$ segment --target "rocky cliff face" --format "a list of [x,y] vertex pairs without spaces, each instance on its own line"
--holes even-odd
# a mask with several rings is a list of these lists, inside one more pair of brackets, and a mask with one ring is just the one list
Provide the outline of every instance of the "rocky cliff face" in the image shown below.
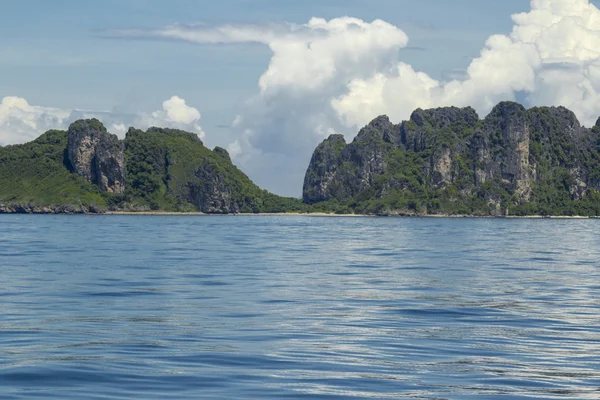
[[510,193],[514,193],[520,201],[528,201],[531,195],[534,170],[529,163],[530,125],[527,112],[523,106],[513,103],[501,103],[484,119],[482,128],[475,133],[474,138],[470,146],[476,180],[474,184],[479,185],[497,178],[501,180]]
[[307,202],[315,203],[333,198],[350,196],[351,192],[339,192],[340,189],[347,190],[352,190],[351,185],[347,185],[343,182],[343,178],[338,172],[343,162],[348,159],[347,154],[342,154],[342,151],[348,149],[343,135],[332,135],[317,147],[312,157],[309,168],[306,174],[304,184],[304,197]]
[[283,198],[262,190],[232,163],[228,153],[224,148],[207,149],[196,134],[175,129],[150,128],[145,131],[130,128],[124,141],[119,141],[116,136],[109,134],[99,120],[80,120],[72,124],[68,131],[51,130],[31,142],[19,145],[0,147],[0,213],[101,213],[107,211],[201,211],[207,213],[248,213],[299,211],[308,209],[299,199]]
[[241,207],[233,199],[232,188],[227,184],[225,176],[213,165],[205,164],[196,170],[193,178],[188,182],[189,194],[188,201],[196,206],[199,211],[206,213],[238,213]]
[[89,120],[79,120],[69,126],[67,154],[71,171],[81,176],[89,182],[96,184],[104,192],[120,194],[125,193],[125,178],[126,174],[124,146],[115,135],[108,133],[103,125],[96,119]]
[[231,163],[231,158],[228,151],[225,149],[221,147],[218,146],[213,149],[213,152],[219,155],[223,158],[228,162]]
[[544,107],[527,110],[517,103],[505,102],[498,104],[485,119],[481,120],[472,108],[461,109],[453,107],[415,111],[409,120],[394,126],[385,115],[377,118],[361,130],[352,143],[346,144],[342,136],[334,135],[317,147],[307,171],[303,194],[304,201],[310,204],[331,200],[368,208],[375,203],[389,211],[410,209],[418,213],[453,212],[499,215],[513,209],[529,213],[535,212],[527,208],[532,204],[542,213],[557,204],[575,210],[573,203],[586,197],[591,189],[599,190],[600,174],[599,140],[600,124],[591,130],[581,126],[573,113],[562,107]]
[[152,128],[145,132],[131,128],[125,139],[131,193],[135,196],[146,199],[154,208],[171,208],[190,211],[200,211],[206,213],[222,213],[220,214],[257,211],[264,194],[251,180],[234,166],[227,151],[219,146],[211,152],[194,134],[172,129]]

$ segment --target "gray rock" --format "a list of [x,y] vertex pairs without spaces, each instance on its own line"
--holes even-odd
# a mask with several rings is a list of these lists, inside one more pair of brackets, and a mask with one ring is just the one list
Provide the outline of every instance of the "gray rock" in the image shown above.
[[303,189],[303,197],[305,202],[311,204],[327,200],[333,197],[348,197],[343,193],[336,193],[334,182],[340,187],[340,182],[336,182],[337,177],[336,173],[343,161],[342,152],[346,147],[346,142],[343,135],[332,135],[320,144],[316,149],[313,155],[305,177]]
[[[305,177],[303,197],[306,204],[332,200],[345,201],[349,199],[370,200],[381,198],[391,191],[410,191],[411,186],[408,175],[423,177],[425,181],[418,183],[431,192],[453,185],[460,195],[482,195],[480,188],[487,184],[496,189],[483,194],[492,209],[496,206],[498,215],[505,213],[499,208],[508,193],[513,203],[524,204],[532,199],[536,183],[550,179],[556,179],[555,170],[568,171],[570,177],[562,178],[574,200],[584,198],[590,188],[600,189],[596,154],[593,149],[600,149],[600,119],[592,130],[580,126],[574,113],[563,107],[543,107],[526,110],[521,104],[504,102],[497,105],[484,120],[480,120],[474,109],[450,107],[415,111],[409,120],[397,125],[392,124],[386,116],[378,117],[360,131],[352,143],[346,144],[341,136],[332,136],[319,145],[313,155]],[[419,174],[410,173],[410,169],[417,169]]]
[[528,201],[531,195],[533,176],[533,170],[529,163],[530,129],[527,112],[524,107],[519,104],[510,102],[504,102],[497,105],[483,121],[483,127],[473,142],[471,154],[475,156],[476,173],[476,185],[495,178],[501,178],[510,190],[514,192],[521,201]]
[[69,128],[67,153],[71,171],[78,174],[88,181],[97,185],[102,191],[111,193],[120,194],[124,193],[125,189],[126,165],[125,167],[124,145],[116,136],[108,133],[103,125],[96,119],[75,121]]
[[213,151],[225,159],[229,162],[231,162],[231,158],[227,150],[221,147],[217,146],[218,147],[215,147]]
[[227,183],[224,174],[220,172],[218,167],[210,163],[206,163],[197,169],[192,179],[190,179],[187,185],[189,189],[189,201],[200,211],[206,213],[221,213],[226,214],[239,212],[239,206],[236,202],[232,201],[233,196],[232,189]]
[[81,204],[77,206],[71,204],[53,205],[47,205],[43,206],[30,203],[0,203],[0,214],[72,214],[103,213],[106,211],[95,206],[91,206],[87,207]]

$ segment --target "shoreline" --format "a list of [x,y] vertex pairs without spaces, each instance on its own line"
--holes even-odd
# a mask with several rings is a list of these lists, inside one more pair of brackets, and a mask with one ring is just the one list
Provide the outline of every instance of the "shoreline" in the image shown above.
[[297,216],[320,217],[372,217],[375,215],[351,214],[341,214],[319,213],[249,213],[227,214],[214,214],[198,212],[173,212],[151,211],[144,211],[140,212],[130,211],[109,211],[98,215],[133,215],[156,216],[210,216],[233,217],[250,217],[273,216]]
[[76,215],[99,216],[103,215],[114,216],[207,216],[234,217],[321,217],[332,218],[336,217],[345,218],[365,218],[369,217],[380,218],[413,218],[478,219],[553,219],[557,220],[580,219],[600,219],[600,216],[550,216],[542,215],[520,216],[505,216],[461,215],[439,214],[427,214],[391,213],[386,215],[364,214],[339,214],[322,212],[306,213],[297,212],[283,213],[248,213],[228,214],[193,212],[153,211],[105,211],[93,212],[78,210],[55,210],[48,208],[42,208],[40,209],[22,209],[17,211],[13,210],[8,211],[0,209],[0,215],[16,214],[29,215]]
[[600,216],[544,216],[540,215],[526,216],[487,216],[465,215],[436,215],[432,214],[428,215],[383,215],[361,214],[344,214],[324,213],[320,212],[316,213],[257,213],[221,214],[211,214],[199,212],[174,212],[152,211],[143,211],[139,212],[131,211],[110,211],[100,214],[87,214],[90,215],[103,215],[124,216],[131,215],[154,216],[210,216],[233,217],[258,217],[271,216],[296,217],[300,216],[305,217],[332,217],[355,218],[375,217],[380,218],[437,218],[460,219],[600,219]]

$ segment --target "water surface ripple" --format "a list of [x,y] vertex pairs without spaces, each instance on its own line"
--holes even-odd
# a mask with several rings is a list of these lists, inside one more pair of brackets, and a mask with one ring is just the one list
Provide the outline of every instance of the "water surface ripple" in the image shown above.
[[380,218],[109,216],[37,216],[0,215],[0,399],[360,399],[515,399],[600,398],[600,220],[387,219]]

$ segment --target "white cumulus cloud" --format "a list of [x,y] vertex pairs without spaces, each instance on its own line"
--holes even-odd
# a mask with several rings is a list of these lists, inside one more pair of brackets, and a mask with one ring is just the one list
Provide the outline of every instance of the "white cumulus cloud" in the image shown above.
[[116,112],[72,109],[64,109],[30,105],[26,99],[13,96],[8,96],[3,98],[0,104],[0,145],[5,145],[23,143],[34,139],[49,129],[66,129],[70,123],[78,119],[87,118],[96,118],[103,122],[109,131],[123,137],[129,126],[144,129],[153,126],[175,128],[196,133],[200,138],[205,139],[205,134],[199,123],[201,115],[197,109],[186,104],[185,100],[175,95],[162,103],[162,109],[149,113],[141,112],[133,114],[125,114]]
[[[194,123],[199,120],[201,116],[198,110],[194,108],[187,105],[185,100],[177,96],[174,96],[169,99],[163,102],[163,109],[166,114],[167,119],[173,122],[187,124]],[[153,115],[160,115],[160,113],[154,113]]]
[[32,106],[24,99],[19,97],[9,96],[3,98],[0,104],[0,145],[14,144],[26,142],[36,138],[41,133],[51,129],[63,127],[70,114],[69,110],[63,110],[55,108]]
[[484,45],[479,56],[473,60],[461,76],[441,81],[416,70],[400,58],[399,50],[408,46],[408,37],[401,29],[381,20],[370,22],[348,17],[329,19],[313,18],[307,24],[247,25],[226,25],[217,27],[176,25],[157,30],[120,32],[126,36],[145,36],[184,40],[201,44],[242,43],[262,43],[271,49],[272,55],[268,68],[259,79],[257,95],[248,100],[232,126],[238,137],[230,147],[237,160],[260,184],[284,193],[299,194],[305,169],[313,149],[322,138],[332,132],[343,133],[352,138],[359,128],[378,115],[387,114],[396,122],[408,118],[414,109],[444,106],[473,106],[483,117],[499,101],[521,99],[528,105],[562,105],[572,109],[584,124],[592,125],[600,114],[600,11],[588,0],[531,0],[529,11],[512,16],[514,25],[511,33],[491,35]]
[[235,117],[232,127],[239,137],[228,147],[235,159],[260,185],[279,192],[290,194],[299,194],[304,172],[316,143],[331,133],[349,130],[337,116],[331,105],[332,99],[344,92],[349,82],[358,78],[367,79],[379,72],[394,68],[399,50],[407,45],[408,37],[401,29],[381,20],[366,22],[356,18],[345,17],[329,20],[314,18],[305,24],[286,24],[259,26],[242,25],[238,26],[227,25],[219,27],[193,26],[175,26],[144,32],[128,31],[126,35],[155,36],[204,44],[233,43],[261,43],[269,46],[273,54],[268,67],[259,80],[259,92],[246,102],[241,114]]
[[[465,72],[439,80],[417,70],[401,58],[400,50],[407,47],[409,39],[402,29],[382,20],[366,21],[349,17],[331,19],[313,18],[304,24],[284,23],[260,25],[177,25],[151,30],[133,30],[114,32],[119,37],[153,37],[180,40],[201,44],[257,43],[269,47],[272,53],[268,67],[258,80],[257,93],[243,104],[231,126],[235,136],[229,148],[237,163],[262,186],[280,193],[299,195],[305,170],[314,147],[327,135],[336,132],[351,138],[365,124],[378,115],[387,114],[396,122],[407,119],[414,109],[447,106],[473,106],[483,117],[499,101],[520,99],[528,105],[562,105],[573,110],[583,124],[593,125],[600,114],[600,10],[588,0],[531,0],[529,10],[512,16],[513,27],[510,33],[491,35],[483,45],[480,54],[467,65]],[[113,112],[67,110],[29,105],[23,98],[5,97],[0,106],[0,144],[23,142],[50,128],[63,128],[76,117],[97,117],[116,133],[122,134],[127,127],[167,126],[193,131],[204,138],[200,123],[200,112],[175,95],[164,102],[158,111],[123,115]]]
[[133,126],[139,127],[145,129],[151,126],[175,128],[190,131],[196,133],[202,140],[206,136],[199,123],[201,116],[200,112],[195,108],[187,105],[185,100],[177,96],[174,96],[162,103],[162,110],[156,111],[149,114],[141,113],[136,116],[133,121]]
[[588,125],[594,124],[600,113],[600,10],[587,0],[532,0],[531,11],[513,15],[514,26],[510,35],[494,35],[489,38],[479,57],[470,62],[465,79],[439,82],[428,79],[407,84],[406,80],[414,74],[411,70],[402,70],[400,62],[398,70],[382,72],[368,79],[357,78],[348,85],[348,91],[331,101],[339,117],[359,126],[372,118],[358,100],[362,96],[372,97],[372,102],[377,104],[375,113],[386,113],[396,120],[407,118],[414,107],[461,106],[472,105],[482,114],[486,114],[500,100],[514,100],[518,93],[522,93],[529,105],[562,105],[573,110],[582,122]]

